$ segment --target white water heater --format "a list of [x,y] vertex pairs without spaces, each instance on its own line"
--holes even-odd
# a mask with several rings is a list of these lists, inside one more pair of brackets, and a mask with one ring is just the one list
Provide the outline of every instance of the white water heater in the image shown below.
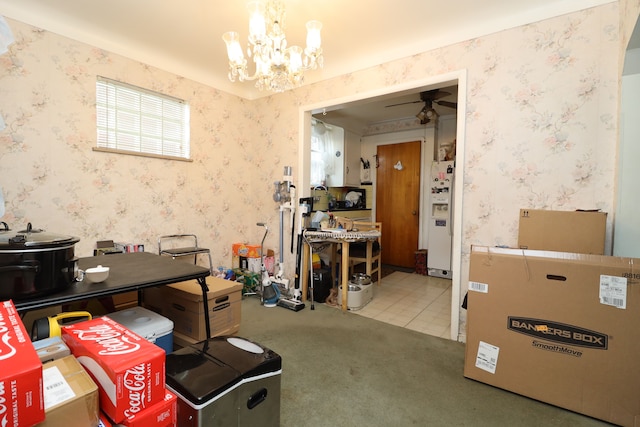
[[453,199],[455,161],[434,161],[431,168],[430,185],[431,190],[430,194],[429,211],[428,240],[427,274],[431,276],[451,278],[452,241],[453,233],[452,221],[453,217]]

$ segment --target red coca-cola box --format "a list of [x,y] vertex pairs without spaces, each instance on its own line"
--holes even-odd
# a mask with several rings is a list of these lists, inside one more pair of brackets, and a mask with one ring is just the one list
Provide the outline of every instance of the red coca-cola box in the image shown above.
[[98,386],[99,392],[100,407],[114,423],[120,423],[130,416],[162,402],[165,397],[165,353],[163,349],[155,345],[118,323],[107,317],[101,317],[62,327],[62,338],[73,354],[92,377]]
[[113,427],[113,424],[109,418],[101,411],[100,410],[99,416],[99,420],[98,427]]
[[32,426],[45,420],[45,416],[43,392],[42,364],[19,316],[12,301],[0,302],[0,426]]
[[130,416],[121,423],[122,424],[127,427],[175,427],[177,424],[177,396],[168,390],[165,390],[165,397],[163,401]]

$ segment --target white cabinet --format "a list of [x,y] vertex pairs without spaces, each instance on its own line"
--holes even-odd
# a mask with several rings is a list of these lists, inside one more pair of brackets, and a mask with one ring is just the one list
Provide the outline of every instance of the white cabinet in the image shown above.
[[334,145],[332,173],[327,176],[327,186],[332,187],[360,186],[360,137],[351,131],[345,130],[343,141],[335,141]]

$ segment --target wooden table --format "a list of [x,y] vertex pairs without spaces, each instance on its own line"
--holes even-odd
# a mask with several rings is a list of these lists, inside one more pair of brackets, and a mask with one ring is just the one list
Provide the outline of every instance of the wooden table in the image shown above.
[[[334,247],[332,254],[332,262],[335,261],[335,245],[341,245],[341,270],[340,274],[342,291],[341,300],[341,305],[342,311],[347,311],[348,307],[347,303],[348,293],[349,271],[349,251],[350,243],[366,241],[367,245],[367,253],[371,253],[374,241],[380,237],[381,233],[377,230],[373,230],[358,232],[334,231],[311,231],[305,230],[303,234],[305,244],[303,246],[303,262],[301,278],[302,296],[302,300],[306,301],[310,266],[310,245],[318,242],[331,243]],[[332,273],[334,272],[334,265],[331,265]]]
[[101,265],[111,268],[108,279],[100,283],[90,283],[86,280],[72,284],[69,288],[52,294],[20,301],[13,301],[18,312],[22,312],[94,298],[98,298],[133,291],[140,291],[146,288],[161,286],[188,280],[197,280],[203,291],[206,333],[210,338],[209,312],[207,295],[208,287],[205,281],[210,272],[207,268],[147,252],[103,255],[83,258],[78,259],[78,267],[83,270]]

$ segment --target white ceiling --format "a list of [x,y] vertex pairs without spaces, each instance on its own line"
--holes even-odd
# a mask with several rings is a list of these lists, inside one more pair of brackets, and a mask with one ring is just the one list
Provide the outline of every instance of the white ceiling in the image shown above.
[[[143,62],[248,99],[254,99],[271,94],[257,91],[251,82],[231,83],[227,77],[226,49],[220,35],[229,30],[238,31],[245,42],[248,31],[248,16],[245,0],[0,0],[0,14]],[[434,48],[547,18],[610,2],[615,0],[369,0],[284,0],[287,13],[286,30],[289,45],[305,43],[305,21],[316,19],[323,22],[324,69],[306,73],[307,84],[358,70]]]

